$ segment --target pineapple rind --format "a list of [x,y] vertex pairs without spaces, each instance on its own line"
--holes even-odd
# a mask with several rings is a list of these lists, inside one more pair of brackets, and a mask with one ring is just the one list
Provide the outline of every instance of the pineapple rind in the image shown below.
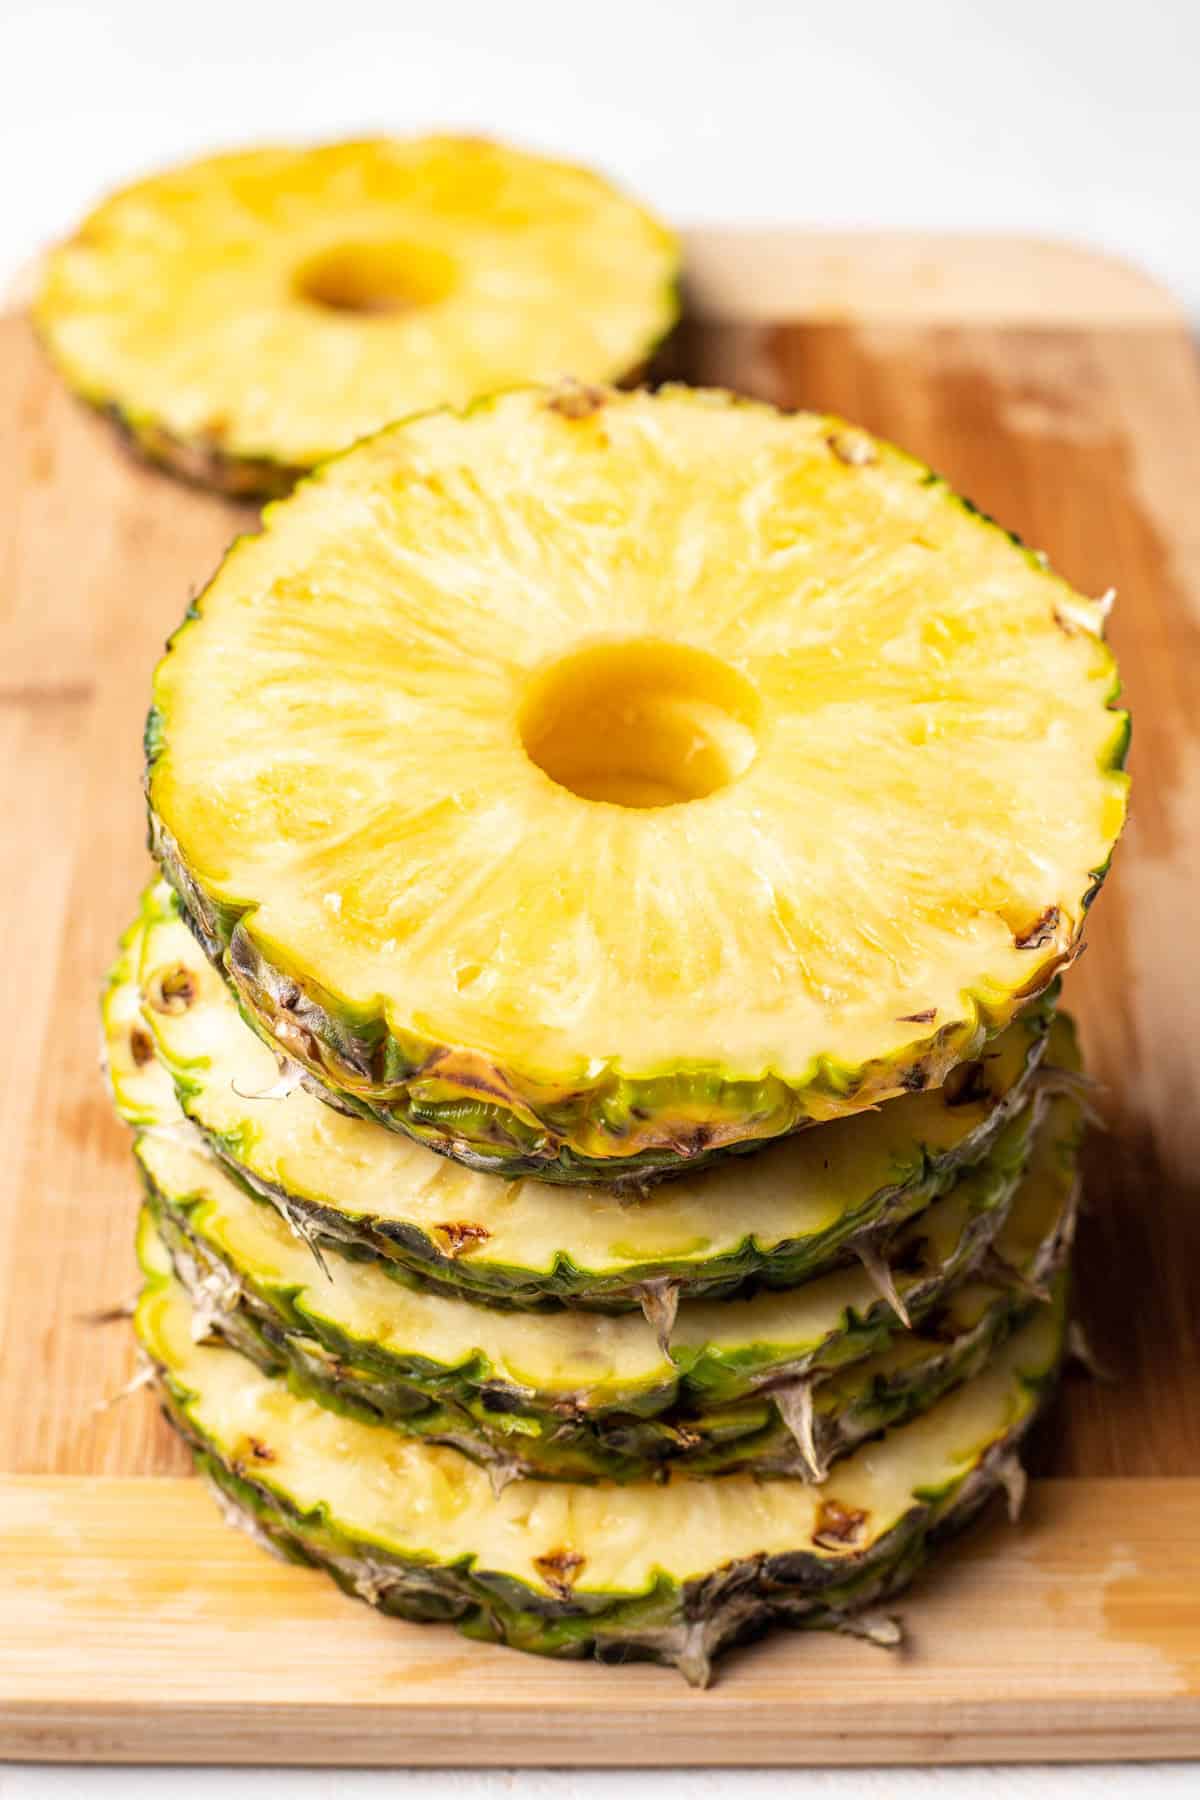
[[[912,1368],[910,1341],[864,1279],[835,1279],[828,1304],[806,1318],[803,1341],[786,1344],[786,1307],[764,1335],[759,1304],[697,1316],[738,1322],[734,1331],[713,1344],[689,1327],[687,1302],[679,1314],[673,1360],[633,1347],[653,1345],[645,1321],[610,1327],[625,1334],[633,1359],[607,1337],[560,1335],[553,1316],[528,1322],[516,1362],[502,1332],[493,1350],[481,1349],[473,1308],[424,1302],[397,1283],[394,1307],[382,1268],[330,1287],[274,1214],[230,1183],[182,1121],[166,1071],[152,1055],[131,971],[141,947],[137,925],[130,930],[105,1001],[107,1052],[120,1111],[143,1128],[137,1151],[157,1219],[190,1288],[227,1297],[213,1321],[245,1351],[274,1369],[290,1353],[300,1378],[335,1402],[414,1421],[404,1428],[447,1440],[482,1457],[563,1477],[611,1473],[628,1480],[653,1459],[695,1455],[697,1468],[778,1462],[784,1442],[763,1385],[817,1370],[834,1376],[816,1387],[816,1429],[830,1449],[915,1408],[932,1382],[952,1380],[955,1363],[1003,1330],[1005,1309],[995,1293],[947,1335],[958,1343],[955,1357],[926,1342],[924,1363]],[[899,1263],[896,1282],[919,1321],[999,1232],[998,1253],[1027,1282],[1038,1282],[1057,1265],[1069,1234],[1079,1103],[1070,1096],[1049,1097],[1030,1167],[1011,1202],[1009,1181],[1024,1169],[1029,1123],[1012,1119],[993,1151],[996,1167],[979,1166],[908,1229],[891,1233],[884,1251]],[[858,1361],[891,1341],[897,1380],[887,1380],[888,1357],[861,1372],[872,1388],[865,1406],[854,1384]],[[1069,1022],[1060,1017],[1050,1045],[1056,1064],[1072,1069],[1078,1063]],[[165,945],[167,966],[178,968],[178,926]],[[131,1057],[131,1028],[143,1034],[140,1068]],[[609,1369],[594,1359],[606,1342]],[[909,1243],[919,1251],[919,1266],[905,1256]],[[572,1342],[583,1359],[571,1374]]]
[[[529,1173],[550,1182],[644,1182],[819,1122],[895,1098],[917,1082],[937,1086],[956,1063],[972,1058],[1076,955],[1084,916],[1104,877],[1123,815],[1128,718],[1115,707],[1120,688],[1115,664],[1090,613],[1086,624],[1060,622],[1068,635],[1086,632],[1094,647],[1112,728],[1097,756],[1097,770],[1108,779],[1104,858],[1089,874],[1085,892],[1066,896],[1048,936],[1021,950],[1029,971],[1010,981],[990,978],[958,991],[958,1016],[856,1065],[823,1053],[800,1067],[745,1076],[711,1061],[626,1073],[618,1057],[591,1057],[569,1076],[419,1030],[379,1001],[353,1001],[320,982],[316,971],[291,962],[285,944],[268,942],[255,927],[256,900],[222,897],[190,865],[156,800],[172,742],[160,685],[147,774],[152,848],[201,942],[234,988],[247,1017],[266,1040],[299,1063],[326,1089],[333,1103],[402,1131],[481,1170],[513,1177]],[[943,480],[886,446],[878,447],[978,519],[980,530],[1012,536],[947,489]],[[671,403],[711,409],[755,406],[723,394],[666,392]],[[1023,554],[1068,607],[1087,608],[1031,551]],[[172,649],[206,617],[203,595],[172,641]],[[472,416],[536,394],[482,398],[466,411]],[[323,465],[319,480],[338,479],[339,457]],[[844,427],[827,420],[831,436]]]
[[[806,1138],[769,1149],[733,1205],[734,1169],[658,1190],[649,1201],[618,1207],[604,1195],[561,1196],[540,1185],[527,1185],[521,1196],[522,1231],[510,1231],[508,1193],[438,1160],[407,1174],[408,1161],[425,1157],[351,1120],[336,1121],[301,1095],[279,1099],[242,1099],[270,1086],[272,1066],[251,1034],[231,1019],[232,1001],[182,928],[171,892],[161,884],[148,890],[113,982],[152,985],[160,966],[186,968],[196,991],[185,1015],[164,1015],[144,1002],[140,1027],[149,1031],[174,1082],[179,1104],[234,1180],[331,1245],[396,1261],[429,1287],[525,1308],[556,1299],[613,1309],[638,1305],[646,1281],[675,1280],[683,1297],[730,1292],[750,1279],[785,1288],[808,1278],[931,1203],[967,1165],[980,1159],[1032,1090],[1051,1019],[1046,1004],[1035,1005],[992,1047],[986,1098],[965,1101],[946,1090],[907,1096],[888,1111],[834,1129],[823,1158],[841,1170],[847,1132],[854,1132],[845,1196],[816,1216],[797,1207],[759,1209],[756,1191],[763,1178],[801,1196],[813,1190]],[[357,1170],[385,1156],[398,1190],[395,1208],[383,1214]],[[475,1221],[475,1233],[465,1254],[448,1247],[434,1220]],[[405,1200],[403,1182],[436,1178],[436,1204]],[[886,1149],[864,1174],[860,1148],[887,1127]],[[138,1075],[131,1072],[119,1096],[136,1108]],[[710,1184],[714,1204],[682,1212]],[[128,1029],[123,1005],[110,1035]],[[244,1054],[230,1055],[224,1047],[231,1039]],[[298,1110],[303,1129],[288,1124]]]
[[[216,1286],[239,1297],[213,1318],[216,1333],[268,1373],[285,1375],[295,1390],[333,1408],[447,1445],[504,1474],[564,1480],[644,1480],[667,1470],[702,1476],[746,1469],[762,1474],[803,1474],[807,1466],[766,1385],[730,1402],[719,1388],[690,1397],[687,1382],[629,1393],[626,1411],[619,1390],[540,1391],[514,1382],[481,1355],[451,1367],[352,1335],[318,1284],[273,1288],[225,1247],[211,1205],[190,1196],[173,1203],[143,1172],[149,1198],[143,1230],[156,1230],[170,1254],[176,1274],[194,1296]],[[818,1464],[827,1468],[871,1436],[915,1416],[982,1369],[999,1344],[1033,1314],[1032,1290],[1046,1287],[1063,1266],[1073,1233],[1080,1106],[1071,1096],[1053,1100],[1017,1196],[995,1239],[995,1251],[1020,1286],[1004,1287],[960,1277],[939,1305],[919,1307],[916,1332],[876,1332],[874,1354],[855,1354],[871,1336],[850,1337],[852,1360],[818,1376],[812,1387],[812,1441]]]
[[[830,1488],[881,1499],[865,1510],[855,1545],[821,1536],[826,1490],[787,1481],[784,1495],[743,1476],[695,1488],[696,1500],[720,1507],[698,1545],[672,1523],[692,1510],[688,1482],[621,1487],[621,1578],[603,1573],[613,1549],[591,1535],[588,1520],[605,1518],[605,1489],[562,1486],[550,1511],[526,1494],[548,1491],[543,1484],[512,1483],[497,1499],[471,1479],[469,1463],[450,1449],[412,1445],[400,1452],[413,1476],[448,1508],[406,1519],[407,1491],[392,1469],[391,1432],[348,1417],[339,1424],[336,1464],[328,1464],[324,1485],[338,1484],[342,1500],[307,1498],[320,1490],[328,1413],[269,1378],[235,1375],[236,1400],[225,1389],[222,1360],[235,1352],[189,1345],[186,1301],[167,1269],[164,1252],[153,1248],[136,1322],[169,1418],[190,1444],[199,1467],[232,1502],[231,1516],[291,1559],[323,1568],[347,1591],[405,1619],[453,1622],[467,1634],[550,1656],[662,1660],[702,1685],[717,1652],[774,1624],[853,1630],[853,1613],[902,1587],[950,1529],[972,1515],[1002,1483],[1011,1458],[1046,1397],[1061,1357],[1065,1326],[1065,1291],[1004,1345],[984,1373],[866,1453],[872,1466],[848,1459]],[[783,1514],[794,1523],[794,1543],[782,1548]],[[749,1554],[742,1546],[753,1535],[763,1547]]]
[[[166,1194],[154,1181],[153,1139],[147,1136],[139,1147],[139,1159],[169,1246],[195,1267],[193,1282],[216,1276],[221,1287],[239,1290],[246,1313],[278,1334],[310,1340],[310,1364],[324,1352],[339,1364],[450,1400],[469,1411],[479,1425],[529,1418],[562,1427],[577,1407],[595,1415],[665,1416],[672,1425],[678,1408],[692,1415],[751,1395],[768,1384],[831,1374],[887,1348],[901,1330],[896,1315],[864,1275],[852,1270],[829,1277],[836,1298],[809,1319],[818,1297],[805,1294],[805,1305],[794,1322],[783,1299],[765,1309],[753,1297],[721,1320],[722,1336],[695,1335],[684,1305],[668,1353],[658,1350],[646,1322],[636,1315],[614,1322],[616,1338],[646,1348],[633,1369],[603,1362],[589,1370],[587,1326],[574,1380],[554,1360],[556,1314],[523,1318],[524,1359],[518,1369],[493,1363],[476,1336],[469,1314],[461,1321],[461,1347],[450,1357],[414,1323],[411,1347],[396,1337],[386,1344],[357,1334],[339,1302],[326,1301],[319,1275],[298,1286],[293,1257],[282,1274],[262,1272],[232,1249],[234,1225],[223,1231],[219,1177],[206,1189],[194,1161],[188,1167],[195,1185],[187,1193]],[[886,1246],[885,1257],[896,1259],[895,1283],[915,1325],[935,1311],[1002,1232],[1030,1153],[1030,1119],[1020,1118],[992,1162],[970,1172],[959,1187]],[[843,1305],[837,1298],[847,1289],[855,1296]],[[502,1414],[492,1413],[492,1400],[503,1402]],[[550,1340],[540,1355],[540,1334]],[[297,1343],[298,1359],[309,1346]],[[545,1462],[552,1473],[552,1447]]]
[[[871,1637],[872,1631],[856,1629],[856,1619],[904,1592],[943,1546],[960,1533],[1005,1486],[1004,1471],[1038,1417],[1038,1407],[989,1448],[953,1493],[932,1499],[921,1496],[907,1521],[896,1527],[890,1553],[863,1559],[867,1567],[811,1590],[804,1579],[811,1565],[798,1555],[745,1559],[685,1587],[663,1581],[648,1594],[599,1614],[582,1609],[572,1612],[496,1585],[472,1570],[440,1569],[381,1555],[375,1545],[360,1545],[316,1516],[299,1517],[261,1487],[241,1477],[189,1432],[169,1398],[164,1401],[166,1416],[189,1444],[197,1470],[211,1482],[229,1524],[239,1526],[277,1556],[325,1572],[349,1598],[367,1602],[386,1615],[413,1623],[452,1624],[464,1637],[556,1659],[610,1663],[649,1662],[675,1668],[693,1688],[711,1684],[714,1660],[774,1629],[826,1631]],[[900,1642],[889,1633],[882,1643]]]
[[[112,399],[103,400],[78,390],[76,397],[111,424],[122,443],[134,457],[184,482],[235,501],[267,502],[283,498],[308,471],[306,467],[262,456],[236,456],[209,439],[177,437],[160,422]],[[69,385],[71,376],[62,371]]]

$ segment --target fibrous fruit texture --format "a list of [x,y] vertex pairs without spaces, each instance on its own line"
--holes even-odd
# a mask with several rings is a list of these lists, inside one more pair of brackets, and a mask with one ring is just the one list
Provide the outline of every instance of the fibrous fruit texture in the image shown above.
[[333,462],[232,550],[159,665],[147,738],[152,842],[194,928],[262,1035],[348,1108],[490,1172],[563,1182],[645,1180],[939,1084],[988,1045],[1071,958],[1124,816],[1126,725],[1098,604],[1084,599],[915,461],[835,421],[673,388],[655,394],[534,389],[399,425]]
[[642,368],[675,321],[678,248],[670,231],[599,176],[477,138],[435,137],[254,150],[212,157],[146,179],[108,199],[49,257],[34,315],[41,335],[71,388],[112,415],[142,453],[192,479],[238,494],[279,494],[319,460],[406,414],[569,371],[585,379],[621,380]]

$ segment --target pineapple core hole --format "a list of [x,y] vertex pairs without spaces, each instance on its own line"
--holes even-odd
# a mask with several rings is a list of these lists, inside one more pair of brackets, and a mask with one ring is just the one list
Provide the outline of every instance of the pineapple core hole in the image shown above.
[[750,768],[757,754],[762,710],[756,690],[741,673],[705,651],[667,641],[598,644],[571,654],[534,676],[523,697],[518,718],[520,737],[528,756],[553,781],[584,799],[635,808],[658,808],[702,798],[730,784]]
[[388,315],[431,305],[446,297],[455,283],[456,271],[453,260],[440,250],[403,243],[363,243],[335,246],[306,261],[294,275],[294,289],[301,299],[332,311],[362,315]]

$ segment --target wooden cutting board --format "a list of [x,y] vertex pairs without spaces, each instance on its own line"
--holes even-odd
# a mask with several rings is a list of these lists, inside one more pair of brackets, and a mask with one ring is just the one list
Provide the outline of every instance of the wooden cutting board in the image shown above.
[[132,1295],[135,1188],[125,1132],[113,1122],[97,1072],[96,988],[145,874],[139,740],[151,667],[164,638],[246,514],[138,467],[60,391],[18,316],[0,322],[0,549],[3,1013],[11,1045],[0,1095],[5,1150],[0,1195],[0,1754],[48,1759],[491,1764],[806,1763],[1175,1756],[1200,1753],[1200,832],[1200,379],[1183,323],[1170,299],[1124,266],[1066,248],[1013,241],[713,233],[694,236],[686,372],[791,404],[836,409],[903,443],[1050,556],[1086,592],[1119,589],[1113,631],[1135,716],[1133,818],[1069,988],[1110,1129],[1091,1141],[1080,1259],[1081,1308],[1115,1385],[1072,1378],[1037,1453],[1042,1472],[1019,1530],[997,1519],[960,1544],[904,1604],[911,1648],[894,1657],[848,1639],[780,1636],[728,1659],[703,1695],[665,1669],[556,1664],[465,1642],[449,1629],[393,1624],[342,1598],[322,1576],[275,1562],[224,1525],[144,1392],[109,1404],[135,1370],[128,1325],[102,1316]]

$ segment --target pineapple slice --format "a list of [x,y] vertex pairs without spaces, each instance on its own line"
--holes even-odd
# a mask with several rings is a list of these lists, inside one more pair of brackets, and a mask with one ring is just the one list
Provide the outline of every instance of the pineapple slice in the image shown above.
[[[1021,1300],[1062,1260],[1072,1215],[1078,1103],[1071,1095],[1051,1099],[1026,1170],[1035,1105],[1006,1126],[990,1157],[885,1242],[893,1290],[918,1325],[937,1310],[938,1328],[923,1340],[898,1331],[897,1316],[865,1270],[841,1268],[796,1290],[725,1302],[684,1302],[675,1318],[668,1351],[644,1317],[566,1310],[521,1315],[431,1293],[404,1281],[391,1265],[330,1257],[320,1265],[274,1210],[232,1182],[183,1119],[163,1071],[143,1041],[136,1065],[125,1020],[138,1018],[127,985],[112,990],[109,1054],[122,1109],[139,1123],[136,1150],[158,1230],[207,1324],[271,1371],[287,1365],[316,1397],[386,1417],[405,1431],[453,1443],[501,1473],[528,1471],[562,1479],[607,1475],[630,1480],[669,1460],[707,1471],[743,1464],[820,1467],[828,1448],[930,1401],[995,1340]],[[983,1283],[955,1286],[984,1256],[1004,1278],[1003,1293]],[[1057,1023],[1055,1050],[1067,1061],[1072,1050],[1069,1026]],[[844,1371],[834,1406],[824,1406],[824,1389]],[[812,1390],[812,1437],[798,1412]],[[799,1423],[799,1443],[781,1423],[783,1414]],[[762,1395],[783,1388],[781,1407]]]
[[159,174],[107,199],[49,259],[34,314],[38,330],[71,388],[113,415],[141,452],[192,479],[237,494],[279,494],[314,463],[404,414],[568,372],[585,379],[622,379],[642,367],[676,317],[677,244],[665,226],[597,175],[476,138],[433,137],[227,153]]
[[[206,1153],[149,1133],[140,1138],[136,1153],[170,1245],[189,1264],[188,1282],[211,1294],[215,1324],[244,1296],[249,1312],[275,1330],[313,1337],[336,1362],[370,1366],[383,1376],[468,1395],[485,1419],[490,1397],[521,1395],[544,1410],[654,1413],[716,1405],[773,1384],[817,1377],[887,1346],[900,1328],[897,1303],[916,1323],[934,1311],[994,1242],[1012,1204],[1031,1148],[1032,1120],[1022,1116],[993,1155],[896,1236],[887,1253],[890,1300],[860,1266],[839,1270],[797,1289],[736,1300],[685,1302],[672,1323],[668,1340],[641,1314],[600,1315],[571,1308],[531,1315],[487,1308],[404,1285],[386,1266],[330,1258],[322,1274],[272,1210],[240,1193]],[[555,1474],[551,1449],[543,1472]]]
[[[825,1486],[733,1474],[721,1480],[624,1485],[512,1482],[497,1497],[485,1472],[451,1448],[424,1443],[321,1407],[227,1348],[196,1342],[187,1297],[152,1235],[143,1243],[148,1277],[135,1322],[169,1412],[236,1519],[283,1553],[326,1569],[346,1591],[407,1619],[453,1621],[466,1633],[552,1656],[650,1657],[677,1665],[691,1681],[705,1682],[720,1648],[771,1622],[852,1630],[862,1609],[901,1588],[948,1528],[970,1516],[1012,1474],[1014,1449],[1032,1421],[1060,1358],[1064,1333],[1062,1292],[1004,1344],[983,1372],[922,1415],[841,1463]],[[859,1631],[894,1643],[897,1631],[869,1618],[857,1620]]]
[[[170,890],[160,883],[143,897],[141,917],[126,936],[104,1008],[119,1107],[136,1123],[143,1117],[142,1089],[162,1089],[161,1061],[174,1078],[179,1104],[238,1182],[273,1202],[294,1228],[320,1241],[397,1261],[430,1285],[496,1302],[529,1306],[551,1298],[611,1307],[636,1306],[667,1283],[682,1297],[725,1292],[753,1276],[777,1286],[796,1285],[925,1207],[967,1165],[980,1159],[1033,1090],[1050,1019],[1044,1006],[1032,1007],[990,1046],[985,1062],[961,1067],[947,1087],[904,1096],[883,1109],[789,1137],[750,1159],[734,1159],[651,1189],[634,1204],[608,1187],[564,1191],[544,1183],[503,1184],[363,1119],[336,1113],[278,1071],[273,1055],[245,1025],[227,989],[180,918]],[[140,1065],[129,1054],[130,1031],[145,1051]]]
[[[523,1474],[555,1479],[645,1480],[664,1467],[711,1475],[737,1468],[823,1480],[829,1465],[871,1434],[918,1413],[978,1369],[1065,1261],[1074,1215],[1078,1101],[1062,1096],[1040,1128],[1018,1186],[1002,1170],[977,1170],[894,1239],[895,1286],[917,1323],[907,1332],[861,1273],[832,1274],[789,1295],[680,1308],[668,1356],[643,1318],[572,1312],[519,1315],[407,1289],[381,1267],[329,1260],[324,1279],[272,1211],[240,1192],[203,1153],[143,1136],[136,1149],[150,1198],[142,1230],[157,1230],[205,1326],[271,1373],[287,1372],[295,1387],[326,1404],[456,1448],[492,1470],[498,1482]],[[978,1261],[982,1244],[992,1278],[961,1279],[962,1267]]]
[[939,1083],[1069,963],[1125,815],[1127,729],[1099,605],[1085,600],[917,463],[838,422],[677,388],[650,394],[529,390],[399,425],[333,462],[232,550],[159,664],[147,736],[153,845],[200,935],[264,1035],[327,1084],[334,1099],[486,1170],[561,1180],[644,1178]]

